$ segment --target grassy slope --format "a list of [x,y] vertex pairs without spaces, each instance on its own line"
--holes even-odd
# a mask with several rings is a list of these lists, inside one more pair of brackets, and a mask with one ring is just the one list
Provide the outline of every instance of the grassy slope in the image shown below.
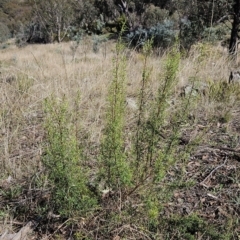
[[[20,50],[13,46],[0,51],[0,127],[0,162],[2,171],[0,173],[0,233],[6,229],[16,232],[22,224],[34,217],[35,211],[39,204],[36,198],[47,198],[47,196],[37,196],[37,189],[32,189],[32,180],[38,178],[42,169],[41,155],[44,139],[42,102],[45,98],[53,94],[61,98],[64,94],[70,102],[74,101],[73,97],[80,91],[81,95],[80,109],[82,120],[82,137],[86,147],[85,153],[93,169],[97,157],[103,126],[103,115],[106,108],[106,98],[108,85],[111,79],[114,43],[109,43],[106,56],[103,49],[97,54],[92,53],[92,47],[90,42],[79,48],[73,62],[69,43],[28,46]],[[172,99],[173,103],[181,92],[182,87],[187,85],[193,78],[199,85],[206,84],[207,92],[199,93],[200,101],[188,117],[194,118],[193,126],[186,126],[183,136],[187,141],[191,141],[191,137],[197,136],[200,131],[205,133],[201,136],[201,142],[187,163],[178,162],[168,174],[163,182],[175,184],[173,195],[162,211],[161,218],[166,220],[162,223],[162,235],[164,239],[207,239],[207,234],[199,230],[203,224],[194,218],[193,213],[198,214],[210,225],[223,226],[226,236],[222,239],[239,239],[240,230],[238,225],[240,198],[240,164],[238,155],[239,123],[239,96],[238,85],[229,88],[226,83],[233,64],[221,48],[205,45],[198,45],[192,49],[189,56],[181,60],[178,75],[178,82]],[[134,107],[140,83],[143,64],[143,55],[132,51],[128,52],[127,73],[128,80],[127,89],[127,128],[130,133],[134,114]],[[128,239],[151,239],[140,229],[134,228],[134,222],[131,227],[127,225],[117,225],[108,236],[128,236]],[[151,83],[149,91],[154,95],[158,86],[157,80],[160,75],[165,56],[160,57],[151,57],[148,62],[152,70],[150,79]],[[46,236],[53,232],[64,235],[66,227],[59,222],[48,227],[40,228],[39,233]],[[79,222],[78,227],[89,231],[98,228],[99,222],[95,221],[85,225]],[[191,238],[182,234],[189,231],[185,229],[188,224],[194,233]],[[195,221],[199,227],[194,229]],[[183,217],[178,219],[177,214]],[[125,142],[127,149],[129,143]],[[55,231],[59,228],[63,231]]]

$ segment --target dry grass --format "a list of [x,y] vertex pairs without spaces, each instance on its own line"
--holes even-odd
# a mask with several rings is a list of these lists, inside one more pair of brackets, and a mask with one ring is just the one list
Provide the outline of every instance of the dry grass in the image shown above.
[[[96,54],[92,52],[91,41],[78,48],[74,62],[71,54],[70,43],[39,45],[32,45],[19,49],[13,45],[7,49],[0,50],[0,165],[2,170],[0,174],[0,185],[3,189],[17,182],[21,185],[33,174],[40,171],[42,167],[41,158],[44,135],[42,124],[42,118],[43,112],[42,108],[43,100],[52,94],[61,97],[65,95],[72,103],[79,91],[81,95],[81,102],[79,108],[81,112],[83,130],[88,134],[89,142],[93,146],[99,144],[103,127],[104,111],[106,104],[106,97],[109,83],[112,77],[112,66],[115,42],[109,42],[105,57],[103,48],[100,52]],[[209,84],[228,81],[229,69],[237,65],[230,61],[226,53],[219,47],[199,44],[195,46],[187,57],[181,60],[178,76],[179,82],[176,88],[174,99],[180,94],[182,87],[190,83],[192,78],[196,78],[198,82]],[[128,56],[127,74],[128,78],[127,93],[128,100],[130,99],[127,122],[130,126],[134,111],[134,104],[139,91],[143,64],[143,57],[141,53],[129,51]],[[158,86],[158,80],[161,76],[165,54],[161,57],[151,56],[148,65],[151,70],[151,82],[149,91],[154,95]],[[192,113],[197,118],[210,119],[216,112],[216,106],[220,103],[211,101],[206,97],[201,100],[202,104],[197,111]],[[0,224],[0,232],[8,227],[12,231],[11,216],[7,216],[7,211],[1,213],[0,209],[0,220],[3,219]],[[223,107],[218,114],[230,110]],[[11,175],[12,180],[5,180]]]

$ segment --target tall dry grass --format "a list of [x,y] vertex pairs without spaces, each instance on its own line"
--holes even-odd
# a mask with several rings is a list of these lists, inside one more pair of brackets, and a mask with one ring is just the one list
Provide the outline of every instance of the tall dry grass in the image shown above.
[[[114,43],[109,41],[106,56],[102,48],[98,54],[93,54],[91,42],[78,48],[74,61],[72,61],[72,55],[69,43],[40,45],[30,45],[22,49],[12,46],[7,49],[1,50],[0,61],[1,125],[1,165],[5,171],[0,172],[3,179],[8,175],[12,175],[17,178],[27,174],[39,164],[41,149],[40,145],[43,135],[41,127],[42,107],[43,100],[52,94],[60,97],[64,95],[70,100],[80,91],[81,97],[81,112],[83,120],[83,128],[88,132],[90,141],[94,144],[99,144],[103,124],[102,115],[105,108],[108,85],[111,79]],[[193,77],[202,83],[210,83],[227,82],[230,70],[235,63],[228,60],[228,56],[221,48],[208,45],[198,44],[191,51],[188,57],[181,59],[178,75],[178,84],[176,88],[176,94],[173,99],[180,93],[182,87],[187,85]],[[143,54],[128,50],[127,73],[127,101],[129,109],[128,120],[130,124],[133,115],[134,105],[136,101],[143,67]],[[155,95],[165,56],[158,57],[153,55],[149,60],[149,65],[151,69],[150,87],[149,91]],[[213,106],[205,99],[203,103],[204,109],[211,112]]]
[[[103,128],[103,115],[105,111],[107,91],[112,75],[115,42],[109,42],[106,54],[103,48],[98,54],[93,53],[90,40],[86,45],[79,47],[73,60],[70,43],[39,45],[30,45],[20,49],[13,45],[7,49],[0,50],[0,164],[1,168],[0,177],[1,186],[25,181],[26,177],[41,171],[42,167],[41,157],[44,134],[42,123],[43,110],[42,106],[43,100],[53,94],[60,98],[64,95],[68,101],[73,103],[79,91],[81,96],[80,105],[83,132],[88,134],[89,154],[93,159],[95,146],[99,146]],[[198,44],[192,48],[189,56],[181,59],[178,75],[178,83],[175,87],[175,93],[172,97],[174,101],[181,93],[183,87],[190,83],[193,77],[199,82],[209,84],[215,84],[228,81],[229,69],[236,65],[221,48],[205,44]],[[138,52],[127,50],[127,95],[126,104],[128,108],[127,121],[127,128],[131,129],[132,120],[134,116],[135,106],[139,92],[144,58],[142,54]],[[156,92],[163,67],[163,63],[166,58],[165,54],[158,56],[153,55],[147,62],[151,70],[151,77],[148,91],[154,96]],[[202,102],[201,111],[194,112],[196,118],[202,113],[206,116],[213,114],[216,102],[203,98]],[[0,226],[0,230],[11,226],[10,216],[6,216]],[[130,147],[126,141],[126,148]]]

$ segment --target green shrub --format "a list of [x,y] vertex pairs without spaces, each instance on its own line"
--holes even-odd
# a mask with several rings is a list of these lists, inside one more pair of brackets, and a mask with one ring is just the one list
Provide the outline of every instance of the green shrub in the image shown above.
[[131,46],[135,46],[139,48],[142,48],[147,41],[153,38],[152,47],[156,47],[165,48],[172,46],[175,40],[176,34],[177,33],[174,28],[174,24],[173,22],[169,20],[165,20],[164,22],[160,23],[149,28],[139,28],[133,31],[132,31],[126,35],[126,40]]
[[8,40],[10,37],[11,36],[9,28],[4,24],[0,22],[0,43],[2,43]]
[[152,4],[150,4],[146,9],[146,11],[144,13],[144,26],[146,26],[148,28],[154,26],[155,26],[159,23],[163,22],[164,20],[168,18],[169,14],[168,10],[164,9],[162,9],[159,7],[155,6]]
[[114,62],[113,78],[110,84],[108,95],[108,105],[106,117],[106,122],[104,132],[104,136],[102,141],[101,150],[101,167],[102,165],[101,174],[106,182],[106,187],[115,189],[122,188],[126,186],[131,184],[132,179],[132,175],[129,162],[124,152],[124,137],[123,133],[125,121],[125,103],[126,69],[126,58],[123,53],[124,47],[120,36],[120,38],[116,46],[116,52]]
[[[113,78],[109,88],[108,103],[106,123],[104,131],[104,137],[102,141],[100,163],[101,168],[100,173],[101,180],[103,180],[105,189],[107,193],[112,193],[114,201],[108,204],[113,204],[117,209],[119,201],[124,206],[124,199],[130,198],[135,202],[134,196],[137,196],[142,205],[141,209],[137,208],[125,207],[121,210],[121,215],[116,214],[113,210],[108,216],[107,221],[113,224],[118,224],[124,222],[135,221],[139,228],[146,228],[151,236],[158,236],[159,215],[162,209],[163,204],[169,199],[173,190],[165,186],[159,187],[170,168],[179,160],[184,161],[188,158],[189,152],[193,149],[187,144],[179,153],[179,139],[180,133],[189,113],[192,102],[190,100],[191,94],[175,107],[175,111],[169,112],[169,101],[173,94],[177,81],[177,74],[180,58],[179,47],[177,42],[168,53],[164,65],[164,70],[159,77],[159,88],[155,98],[149,101],[149,86],[151,78],[151,67],[148,66],[148,60],[151,55],[153,40],[147,40],[143,46],[144,62],[142,72],[141,86],[138,96],[138,108],[135,114],[135,125],[131,127],[132,135],[131,144],[132,148],[128,151],[124,151],[125,134],[124,133],[124,125],[126,121],[124,99],[125,101],[126,68],[125,57],[122,44],[118,44],[116,54]],[[170,133],[163,137],[166,127]],[[141,212],[141,219],[135,219]]]
[[212,43],[216,43],[218,41],[222,41],[226,39],[226,37],[228,37],[229,28],[225,25],[221,24],[223,25],[218,25],[213,27],[209,27],[204,29],[203,36],[204,40]]
[[201,21],[199,21],[198,17],[193,17],[190,19],[189,19],[186,17],[181,19],[180,27],[179,40],[180,38],[181,49],[184,50],[189,51],[192,45],[201,39],[203,34],[204,26],[203,26]]
[[[172,152],[175,148],[177,143],[176,140],[180,126],[174,126],[176,127],[173,131],[173,135],[168,138],[169,142],[165,142],[162,138],[162,148],[157,147],[161,138],[161,133],[165,120],[172,116],[167,116],[168,101],[173,91],[173,89],[176,83],[176,76],[180,59],[180,55],[177,46],[174,46],[169,53],[165,63],[165,71],[160,79],[161,80],[156,98],[151,104],[152,105],[150,109],[146,104],[146,95],[147,83],[149,76],[149,71],[145,66],[143,71],[142,84],[142,88],[139,95],[140,99],[139,112],[137,124],[135,152],[136,152],[136,172],[135,176],[139,175],[141,181],[150,177],[155,181],[160,181],[166,173],[168,167],[170,167],[174,162]],[[178,121],[182,120],[183,116],[178,116],[180,117]],[[144,113],[148,111],[148,114]]]
[[45,120],[46,140],[45,153],[43,160],[52,189],[52,197],[50,205],[54,212],[57,212],[66,217],[72,216],[76,213],[80,214],[84,214],[96,204],[95,198],[91,194],[91,193],[87,187],[87,181],[81,161],[81,150],[75,133],[73,124],[71,122],[73,116],[70,111],[69,106],[66,100],[58,101],[54,97],[46,99],[45,104],[44,103],[46,117]]

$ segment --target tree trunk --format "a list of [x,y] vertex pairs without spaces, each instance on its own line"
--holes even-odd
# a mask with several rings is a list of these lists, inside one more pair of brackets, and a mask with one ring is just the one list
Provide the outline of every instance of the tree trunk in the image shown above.
[[235,0],[233,6],[233,16],[234,16],[232,25],[231,36],[229,47],[229,53],[231,54],[235,54],[237,50],[238,36],[238,32],[240,24],[240,0]]

